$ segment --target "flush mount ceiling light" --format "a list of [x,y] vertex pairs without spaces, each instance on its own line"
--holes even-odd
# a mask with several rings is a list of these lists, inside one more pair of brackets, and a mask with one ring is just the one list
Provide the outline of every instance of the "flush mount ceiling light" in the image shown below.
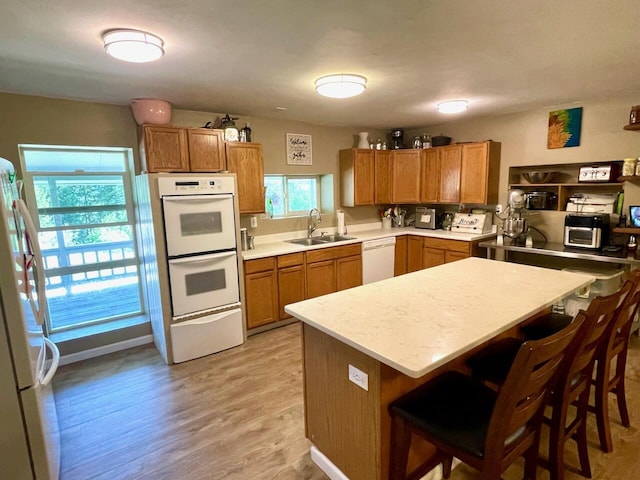
[[116,29],[105,32],[102,36],[106,53],[117,59],[129,62],[138,63],[150,62],[158,59],[164,55],[163,48],[164,44],[163,40],[159,37],[150,33],[131,29]]
[[437,110],[441,113],[448,113],[446,114],[459,113],[465,111],[468,107],[469,102],[466,100],[454,100],[442,102],[437,105]]
[[354,74],[337,74],[333,75],[329,75],[318,78],[315,82],[315,90],[321,95],[332,98],[346,98],[355,96],[363,93],[366,89],[366,78],[360,75]]

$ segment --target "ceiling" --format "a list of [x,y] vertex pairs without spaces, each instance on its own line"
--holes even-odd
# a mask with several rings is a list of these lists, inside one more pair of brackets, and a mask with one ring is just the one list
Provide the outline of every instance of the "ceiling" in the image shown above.
[[[638,92],[640,104],[640,11],[636,0],[481,0],[323,0],[220,1],[216,0],[98,0],[0,0],[0,91],[126,105],[133,98],[150,97],[168,100],[174,108],[284,119],[322,125],[388,129],[427,126],[461,118],[437,113],[434,106],[441,100],[463,98],[471,101],[466,117],[491,115],[577,103],[585,100]],[[100,33],[113,28],[137,28],[157,34],[165,40],[166,56],[150,64],[128,64],[105,55]],[[312,86],[316,77],[332,73],[360,73],[369,79],[366,93],[344,101],[317,96]]]

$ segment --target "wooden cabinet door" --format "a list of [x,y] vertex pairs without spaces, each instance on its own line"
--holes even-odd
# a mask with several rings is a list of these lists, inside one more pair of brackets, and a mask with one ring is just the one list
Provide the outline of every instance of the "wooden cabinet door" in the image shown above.
[[143,140],[141,145],[143,148],[141,155],[142,169],[150,173],[167,172],[189,172],[189,163],[187,141],[186,133],[184,129],[171,127],[144,125],[142,129]]
[[231,172],[237,174],[239,210],[239,214],[252,213],[262,213],[265,209],[264,184],[264,170],[262,148],[262,144],[252,143],[230,142],[226,144],[227,169]]
[[374,157],[371,150],[355,149],[354,168],[354,184],[355,206],[374,205],[374,194],[375,176]]
[[428,268],[444,264],[445,262],[445,251],[426,247],[423,250],[423,261],[422,268]]
[[441,157],[439,148],[423,149],[421,165],[421,179],[420,202],[436,202],[440,201],[440,197]]
[[367,149],[348,149],[339,151],[341,206],[351,206],[374,205],[374,188],[375,176],[374,151]]
[[440,201],[447,203],[459,203],[460,199],[460,175],[461,169],[462,145],[453,145],[440,148],[441,161],[440,184]]
[[190,171],[195,172],[217,172],[225,169],[225,148],[222,130],[202,129],[187,129],[188,147],[189,153]]
[[499,142],[486,141],[482,142],[462,145],[461,182],[460,202],[467,203],[492,204],[497,203],[498,199],[501,146]]
[[249,329],[277,321],[278,317],[277,279],[275,270],[262,272],[245,275],[245,292],[247,323]]
[[374,157],[375,173],[374,204],[378,205],[389,204],[393,202],[392,197],[392,163],[391,156],[392,152],[388,150],[375,151]]
[[406,236],[396,237],[395,253],[394,258],[394,276],[398,276],[407,273],[407,249],[408,241]]
[[301,301],[305,299],[305,270],[303,265],[297,265],[278,269],[278,280],[279,316],[280,320],[292,317],[284,311],[285,305]]
[[444,263],[449,263],[455,261],[464,259],[469,257],[468,253],[449,251],[445,251]]
[[362,260],[361,255],[357,255],[353,256],[340,258],[336,259],[336,290],[339,291],[362,285]]
[[412,272],[417,271],[423,268],[423,263],[422,259],[424,242],[422,237],[410,235],[407,240],[407,271]]
[[306,277],[307,279],[307,298],[312,298],[337,291],[336,276],[336,264],[335,260],[327,260],[311,263],[307,263]]
[[408,150],[394,150],[391,155],[392,163],[392,203],[420,203],[420,182],[421,156],[422,150],[406,149]]

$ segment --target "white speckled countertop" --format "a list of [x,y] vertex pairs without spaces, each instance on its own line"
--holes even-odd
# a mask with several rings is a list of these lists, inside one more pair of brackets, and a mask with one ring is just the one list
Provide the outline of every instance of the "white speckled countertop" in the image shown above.
[[411,377],[418,378],[514,326],[538,312],[550,306],[577,289],[594,282],[594,277],[575,273],[472,257],[462,260],[323,296],[288,305],[284,310],[302,321]]
[[[368,228],[364,230],[349,229],[347,236],[355,238],[351,240],[329,243],[324,245],[304,246],[288,243],[285,239],[303,238],[304,234],[295,232],[286,234],[273,235],[265,241],[257,236],[255,249],[241,252],[243,259],[247,260],[323,248],[347,245],[375,239],[408,234],[429,237],[466,241],[474,241],[494,238],[496,233],[476,234],[468,234],[442,230],[421,229],[413,227],[387,229],[377,228]],[[319,237],[320,233],[315,232],[314,236]],[[331,231],[326,233],[335,233]]]

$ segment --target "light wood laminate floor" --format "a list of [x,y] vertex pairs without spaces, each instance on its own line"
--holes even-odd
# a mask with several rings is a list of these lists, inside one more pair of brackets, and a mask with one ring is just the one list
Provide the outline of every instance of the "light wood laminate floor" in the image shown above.
[[[166,366],[152,346],[141,347],[61,367],[55,379],[56,400],[62,437],[62,463],[61,480],[138,480],[293,479],[324,480],[328,479],[308,457],[309,442],[304,437],[300,324],[294,324],[251,337],[243,346],[225,352],[170,367]],[[634,336],[627,371],[627,390],[632,427],[626,430],[621,425],[612,399],[614,452],[606,455],[598,449],[594,418],[589,419],[590,454],[594,480],[640,479],[640,342]],[[462,465],[452,473],[452,480],[470,480],[477,477],[472,469]],[[522,466],[519,462],[503,475],[504,480],[522,479]],[[577,466],[575,449],[567,445],[567,462]],[[578,474],[568,471],[566,480],[582,479]],[[547,471],[538,469],[538,479],[549,479]]]

